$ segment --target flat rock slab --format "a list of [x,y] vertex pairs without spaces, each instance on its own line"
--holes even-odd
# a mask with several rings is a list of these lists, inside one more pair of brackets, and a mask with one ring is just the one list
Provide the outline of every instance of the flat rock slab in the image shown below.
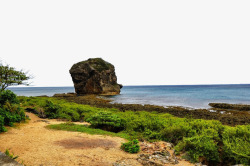
[[24,165],[20,164],[16,161],[12,159],[5,154],[1,152],[0,153],[0,165],[3,166],[22,166]]

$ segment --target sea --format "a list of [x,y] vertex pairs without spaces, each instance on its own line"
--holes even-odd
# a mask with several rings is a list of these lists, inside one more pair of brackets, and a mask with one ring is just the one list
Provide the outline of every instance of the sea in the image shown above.
[[[250,84],[235,84],[231,85],[228,84],[224,85],[163,85],[141,86],[124,86],[121,90],[121,94],[114,96],[109,96],[106,98],[112,99],[112,103],[133,104],[140,104],[144,105],[147,104],[165,106],[178,106],[194,108],[209,108],[209,103],[220,103],[243,104],[250,104]],[[72,87],[9,87],[8,89],[12,90],[15,93],[20,96],[39,96],[43,95],[52,96],[57,93],[62,93],[75,92],[73,85]]]

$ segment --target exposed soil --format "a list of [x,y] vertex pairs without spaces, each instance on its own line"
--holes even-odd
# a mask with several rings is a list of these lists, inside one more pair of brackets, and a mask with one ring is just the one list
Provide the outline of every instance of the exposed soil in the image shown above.
[[[8,129],[8,132],[0,134],[0,151],[4,152],[7,148],[12,153],[19,156],[17,160],[21,163],[22,162],[28,166],[99,166],[111,166],[115,163],[122,161],[131,166],[138,166],[142,165],[136,160],[138,158],[138,154],[130,154],[120,150],[121,142],[126,142],[126,140],[118,137],[114,137],[97,135],[91,135],[83,133],[46,129],[46,125],[51,124],[57,124],[62,122],[54,120],[41,119],[31,113],[26,113],[31,119],[28,123],[22,124],[17,127]],[[189,166],[193,165],[186,161],[182,160],[175,166]]]
[[99,147],[107,149],[112,148],[113,148],[117,147],[117,143],[115,141],[103,139],[94,139],[84,138],[78,137],[80,138],[68,139],[62,140],[55,142],[56,144],[65,147],[63,148],[72,149],[82,149],[97,148]]
[[239,125],[250,124],[250,111],[235,111],[231,110],[219,109],[218,110],[214,109],[211,111],[207,109],[189,109],[182,107],[167,107],[152,105],[129,104],[116,104],[118,103],[112,104],[109,102],[112,100],[108,100],[101,98],[97,97],[94,95],[79,96],[73,95],[69,95],[66,94],[62,95],[56,95],[56,97],[60,99],[64,99],[68,101],[73,102],[80,104],[83,104],[90,105],[102,108],[115,108],[120,110],[121,111],[131,110],[132,111],[149,111],[149,112],[153,111],[161,113],[168,113],[178,117],[183,117],[199,119],[214,120],[218,120],[223,123],[223,124],[232,126]]

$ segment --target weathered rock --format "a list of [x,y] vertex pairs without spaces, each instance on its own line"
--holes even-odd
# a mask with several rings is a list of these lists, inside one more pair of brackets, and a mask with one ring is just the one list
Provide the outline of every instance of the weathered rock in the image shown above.
[[18,162],[13,159],[12,159],[8,156],[5,154],[1,152],[0,153],[0,165],[3,166],[23,166],[23,165],[18,163]]
[[71,67],[70,72],[74,85],[76,93],[79,95],[90,94],[91,94],[114,95],[119,94],[122,87],[122,85],[118,84],[117,83],[117,78],[115,73],[115,69],[113,65],[107,62],[100,58],[92,58],[94,59],[90,59],[75,64]]
[[170,154],[169,150],[173,148],[173,144],[161,141],[159,142],[155,142],[151,143],[147,142],[141,142],[140,144],[141,150],[141,154],[138,155],[137,161],[141,163],[144,166],[163,166],[167,164],[172,164],[174,165],[179,163],[178,159],[177,158],[174,153]]

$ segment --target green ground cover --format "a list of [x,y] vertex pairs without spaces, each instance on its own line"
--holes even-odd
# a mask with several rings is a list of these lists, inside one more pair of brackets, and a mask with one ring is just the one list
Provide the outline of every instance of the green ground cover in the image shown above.
[[250,125],[240,125],[233,127],[222,125],[220,121],[185,118],[178,118],[166,113],[161,113],[141,111],[134,112],[129,110],[123,111],[113,108],[97,108],[92,106],[77,104],[53,98],[33,97],[19,97],[22,107],[27,108],[33,108],[41,115],[45,115],[49,118],[65,119],[69,121],[86,121],[90,123],[90,127],[79,125],[74,125],[70,123],[49,126],[49,128],[85,132],[91,134],[98,134],[118,136],[131,140],[137,139],[151,141],[161,140],[171,142],[175,144],[176,153],[184,154],[184,157],[193,162],[197,162],[201,160],[205,163],[212,165],[223,164],[221,165],[238,164],[250,165]]
[[130,139],[129,135],[125,133],[120,132],[118,133],[111,132],[100,129],[93,128],[83,125],[77,125],[73,123],[69,122],[65,123],[59,124],[49,125],[48,124],[47,128],[52,129],[58,130],[73,131],[81,132],[93,135],[105,135],[109,136],[125,138],[126,139]]
[[0,91],[0,132],[4,132],[7,131],[5,127],[6,126],[13,126],[15,122],[20,122],[25,120],[25,113],[23,109],[23,108],[20,107],[19,101],[17,98],[17,97],[12,91],[8,90],[2,90],[4,91]]

